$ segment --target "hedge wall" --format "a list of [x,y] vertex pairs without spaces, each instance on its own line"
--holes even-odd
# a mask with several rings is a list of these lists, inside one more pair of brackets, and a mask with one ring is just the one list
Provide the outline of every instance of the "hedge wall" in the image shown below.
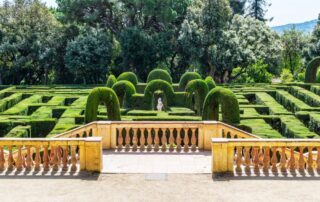
[[[198,115],[202,115],[202,109],[205,98],[209,90],[208,89],[207,83],[201,79],[195,79],[197,80],[193,80],[189,81],[186,87],[185,91],[187,94],[187,102],[190,107],[195,109],[196,114]],[[194,98],[194,102],[193,104],[193,100]]]
[[114,85],[117,81],[116,77],[113,75],[109,75],[107,81],[106,86],[110,88]]
[[240,123],[240,114],[239,105],[236,97],[234,93],[230,90],[225,88],[217,87],[210,91],[206,97],[204,102],[202,119],[205,120],[218,120],[219,118],[219,105],[221,105],[222,119],[222,121],[231,124],[236,124]]
[[153,70],[152,70],[149,74],[147,78],[147,83],[151,82],[150,81],[159,79],[169,82],[171,85],[172,81],[172,78],[169,73],[165,70],[161,69],[155,69]]
[[316,81],[317,71],[320,65],[320,57],[317,57],[315,58],[311,61],[310,62],[307,67],[305,75],[305,82],[308,83],[316,83]]
[[154,92],[159,90],[163,91],[167,99],[167,103],[169,107],[170,106],[174,103],[174,91],[172,85],[168,82],[163,80],[157,79],[159,80],[154,80],[149,83],[148,84],[145,89],[144,96],[145,100],[151,110],[152,108],[152,101]]
[[133,106],[131,104],[131,99],[132,95],[136,93],[136,90],[134,85],[129,81],[117,81],[112,87],[112,88],[115,92],[117,95],[119,99],[120,105],[121,107],[125,107],[125,108]]
[[207,76],[205,79],[206,85],[207,83],[208,89],[209,91],[216,87],[216,84],[214,80],[211,76]]
[[187,72],[183,74],[180,80],[179,84],[179,88],[181,89],[185,89],[185,88],[189,81],[197,79],[201,79],[201,77],[198,73],[194,72]]
[[138,79],[135,73],[131,72],[124,72],[118,76],[117,81],[121,81],[124,80],[129,81],[134,85],[136,86],[138,83]]

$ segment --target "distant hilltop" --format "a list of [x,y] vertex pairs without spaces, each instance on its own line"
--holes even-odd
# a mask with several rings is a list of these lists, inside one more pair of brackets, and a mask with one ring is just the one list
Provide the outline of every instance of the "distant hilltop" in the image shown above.
[[313,20],[301,23],[295,23],[289,24],[278,26],[272,27],[273,30],[280,34],[284,32],[285,30],[289,30],[290,29],[294,26],[295,26],[296,30],[301,31],[307,34],[312,32],[317,23],[317,19],[316,19],[314,20]]

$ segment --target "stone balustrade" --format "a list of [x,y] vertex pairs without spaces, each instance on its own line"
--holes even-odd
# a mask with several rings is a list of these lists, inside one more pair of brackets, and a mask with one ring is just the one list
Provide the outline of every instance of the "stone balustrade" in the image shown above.
[[230,173],[248,171],[258,172],[261,169],[266,172],[270,171],[275,173],[280,172],[290,172],[295,171],[304,172],[305,170],[312,172],[315,170],[320,171],[320,140],[312,139],[313,140],[307,139],[232,139],[212,138],[212,173],[223,173],[227,172]]
[[68,171],[73,172],[81,170],[84,171],[91,171],[100,172],[102,169],[102,145],[101,138],[97,137],[93,138],[89,138],[13,138],[0,138],[0,172],[5,170],[10,171],[20,171],[24,170],[29,171],[33,170],[36,171]]

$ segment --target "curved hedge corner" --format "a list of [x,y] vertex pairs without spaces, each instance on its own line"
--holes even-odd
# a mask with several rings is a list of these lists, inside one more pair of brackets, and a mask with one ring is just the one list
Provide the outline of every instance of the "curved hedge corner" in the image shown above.
[[160,90],[165,94],[167,101],[168,106],[170,106],[173,102],[174,96],[174,91],[172,85],[168,82],[163,80],[157,79],[158,80],[154,80],[148,83],[145,89],[144,94],[145,99],[149,106],[152,108],[152,101],[154,92]]
[[112,87],[113,91],[114,90],[118,97],[119,98],[120,106],[129,107],[131,107],[131,99],[132,95],[136,93],[136,90],[134,85],[129,81],[126,81],[122,80],[124,81],[119,81],[115,83]]
[[132,72],[124,72],[118,76],[117,81],[121,81],[124,80],[129,81],[134,85],[136,86],[138,84],[138,80],[136,74]]
[[185,89],[185,88],[189,81],[197,79],[201,79],[201,77],[198,73],[194,72],[187,72],[183,74],[179,82],[179,88],[181,89]]
[[116,77],[113,75],[109,75],[107,81],[106,86],[110,88],[114,85],[117,81]]
[[172,78],[169,73],[165,70],[161,69],[155,69],[151,71],[148,75],[147,79],[147,83],[151,82],[150,81],[159,79],[169,82],[171,85],[172,83]]
[[[206,96],[209,90],[208,89],[207,83],[201,79],[197,79],[195,80],[189,81],[186,87],[185,91],[187,94],[187,102],[189,106],[193,108],[195,105],[195,110],[197,115],[202,115],[202,107]],[[193,97],[195,102],[196,103],[191,102],[193,101]]]
[[231,90],[225,88],[217,87],[210,91],[206,97],[204,102],[202,119],[205,120],[218,120],[219,118],[219,104],[221,104],[222,117],[222,121],[231,124],[236,124],[240,123],[240,116],[239,105],[235,95]]
[[107,109],[108,119],[111,120],[121,120],[120,113],[120,106],[118,98],[116,94],[111,88],[105,87],[97,87],[99,88],[94,88],[89,95],[87,99],[86,107],[85,112],[85,122],[88,123],[92,122],[97,120],[97,115],[98,107],[100,103],[104,103],[106,105]]
[[318,68],[320,65],[320,57],[317,57],[313,59],[308,65],[306,70],[305,79],[305,83],[315,83],[316,81],[317,72]]
[[205,81],[208,87],[209,91],[216,87],[216,84],[214,80],[211,76],[207,76],[205,79]]

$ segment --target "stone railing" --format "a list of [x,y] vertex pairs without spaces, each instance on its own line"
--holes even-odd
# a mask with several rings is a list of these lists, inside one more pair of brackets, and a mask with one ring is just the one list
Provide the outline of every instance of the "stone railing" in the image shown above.
[[306,169],[310,172],[316,169],[320,171],[320,140],[312,139],[313,140],[299,139],[232,139],[212,138],[212,173],[230,173],[246,171],[247,172],[251,171],[258,172],[261,168],[263,171],[282,172],[293,171],[297,170],[301,172],[305,171]]
[[37,171],[68,171],[72,172],[81,170],[82,171],[91,171],[100,172],[102,169],[102,145],[101,138],[97,137],[93,138],[88,138],[12,138],[0,138],[0,171],[6,170],[11,171],[15,170],[20,171],[24,170],[28,171],[32,170]]
[[187,121],[97,121],[66,132],[62,134],[55,136],[57,138],[65,137],[69,138],[74,137],[82,137],[95,136],[102,137],[103,147],[105,149],[125,149],[134,151],[139,150],[171,151],[176,150],[193,151],[199,149],[211,150],[211,138],[215,137],[240,138],[257,138],[259,137],[223,123],[214,121],[201,121],[197,122]]

